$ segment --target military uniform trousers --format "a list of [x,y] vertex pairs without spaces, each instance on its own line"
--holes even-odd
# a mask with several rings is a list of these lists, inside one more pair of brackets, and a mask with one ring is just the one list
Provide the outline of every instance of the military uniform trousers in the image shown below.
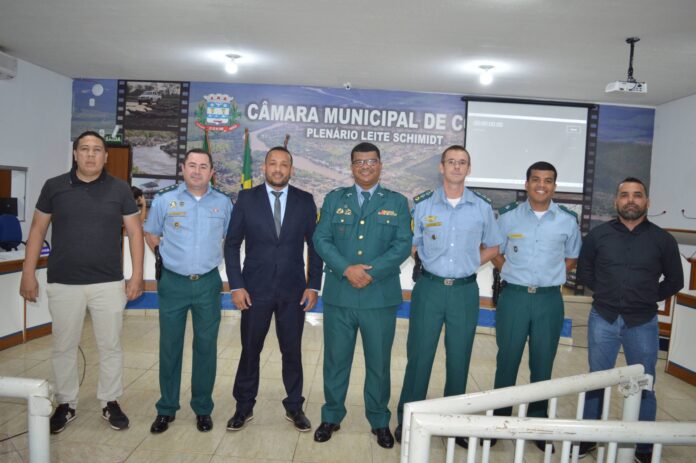
[[[498,349],[494,388],[501,388],[515,385],[521,360],[527,339],[529,339],[529,358],[530,382],[536,382],[550,379],[564,318],[564,307],[559,287],[538,288],[536,293],[530,293],[526,287],[507,284],[501,292],[496,310],[496,338]],[[530,404],[526,415],[532,417],[547,417],[547,401],[538,401]],[[511,407],[495,410],[495,414],[509,416],[512,411]]]
[[474,278],[467,283],[448,286],[441,281],[433,280],[423,275],[416,282],[412,294],[407,343],[407,363],[402,390],[397,410],[398,422],[402,423],[404,403],[425,400],[433,364],[443,324],[445,325],[446,377],[444,396],[458,395],[465,393],[469,366],[479,311],[479,290]]
[[196,415],[210,415],[213,409],[212,393],[216,376],[217,342],[220,320],[222,282],[217,267],[211,271],[194,279],[163,269],[161,278],[158,284],[160,339],[160,359],[159,376],[161,396],[156,405],[157,413],[163,415],[173,415],[180,408],[179,401],[184,337],[188,310],[191,310],[193,334],[191,389],[191,407]]
[[323,367],[325,403],[321,411],[321,421],[338,424],[342,421],[346,414],[345,403],[358,329],[362,337],[366,374],[364,388],[365,413],[372,429],[388,427],[391,417],[388,407],[390,396],[390,371],[391,351],[395,332],[397,307],[357,309],[324,304],[324,362]]

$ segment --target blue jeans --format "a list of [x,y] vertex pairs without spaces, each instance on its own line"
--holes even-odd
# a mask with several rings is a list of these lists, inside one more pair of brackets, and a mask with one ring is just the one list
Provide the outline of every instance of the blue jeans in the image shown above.
[[[632,327],[628,327],[620,315],[612,324],[604,319],[593,306],[589,316],[588,327],[588,359],[591,372],[600,371],[614,368],[620,347],[623,346],[627,365],[642,364],[646,374],[652,375],[654,380],[659,344],[657,315],[644,324]],[[603,400],[603,390],[587,392],[583,417],[587,419],[600,419]],[[643,390],[639,415],[639,421],[655,421],[656,415],[656,399],[654,390]],[[638,444],[637,452],[649,452],[652,448],[652,444]]]

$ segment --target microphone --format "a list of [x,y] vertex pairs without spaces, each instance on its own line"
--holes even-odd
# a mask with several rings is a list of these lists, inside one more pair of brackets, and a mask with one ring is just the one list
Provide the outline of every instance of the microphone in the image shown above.
[[682,216],[688,219],[692,220],[696,220],[696,217],[694,217],[686,215],[685,209],[681,209]]
[[661,216],[666,214],[667,212],[668,211],[664,210],[662,212],[655,214],[649,214],[646,216],[651,217],[656,217]]

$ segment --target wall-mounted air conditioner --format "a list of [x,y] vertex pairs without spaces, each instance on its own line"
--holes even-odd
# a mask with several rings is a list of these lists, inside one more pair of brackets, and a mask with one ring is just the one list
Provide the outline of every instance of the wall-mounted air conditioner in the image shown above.
[[0,79],[11,79],[16,77],[17,69],[17,59],[7,54],[0,52]]

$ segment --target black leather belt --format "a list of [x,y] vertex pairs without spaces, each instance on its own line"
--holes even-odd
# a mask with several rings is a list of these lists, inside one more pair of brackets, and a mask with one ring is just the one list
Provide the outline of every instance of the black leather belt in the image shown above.
[[460,285],[464,285],[469,284],[476,281],[476,273],[464,278],[445,278],[437,276],[423,269],[422,276],[434,281],[444,284],[446,286]]
[[556,291],[560,291],[560,286],[537,287],[531,286],[525,286],[514,284],[508,282],[504,282],[504,288],[506,289],[508,288],[516,291],[525,292],[531,294],[544,293]]
[[168,269],[164,268],[166,271],[176,276],[181,278],[185,278],[191,281],[196,281],[206,276],[215,271],[217,271],[217,268],[212,269],[212,270],[203,274],[197,274],[185,275],[179,274]]

